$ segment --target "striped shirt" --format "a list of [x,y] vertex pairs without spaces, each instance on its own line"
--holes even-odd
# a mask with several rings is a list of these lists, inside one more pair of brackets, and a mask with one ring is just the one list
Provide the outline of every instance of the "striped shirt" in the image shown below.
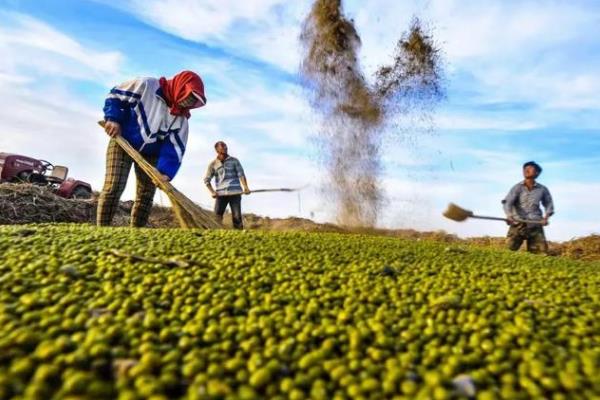
[[502,203],[505,213],[507,217],[515,217],[519,219],[536,221],[542,219],[543,215],[540,206],[540,202],[544,207],[548,216],[554,214],[554,206],[552,198],[548,189],[544,186],[536,182],[531,190],[526,187],[523,181],[512,187]]
[[216,185],[216,192],[220,195],[240,194],[242,190],[240,178],[245,177],[244,171],[238,159],[228,156],[223,162],[217,158],[210,163],[205,174],[204,181],[207,186],[209,184],[214,176]]

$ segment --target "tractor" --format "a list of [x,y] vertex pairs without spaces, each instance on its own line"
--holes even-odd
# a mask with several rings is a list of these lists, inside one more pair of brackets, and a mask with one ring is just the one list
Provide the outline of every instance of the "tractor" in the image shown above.
[[71,178],[67,178],[68,172],[68,168],[64,166],[54,165],[47,161],[20,155],[0,152],[0,183],[29,183],[48,187],[57,195],[65,198],[76,199],[89,199],[92,195],[91,184]]

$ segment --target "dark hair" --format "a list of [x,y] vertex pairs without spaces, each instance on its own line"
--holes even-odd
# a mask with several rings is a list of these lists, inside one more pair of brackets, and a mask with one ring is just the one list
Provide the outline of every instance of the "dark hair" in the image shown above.
[[543,169],[542,168],[540,165],[533,161],[530,161],[523,164],[523,169],[524,169],[529,166],[532,166],[536,171],[538,176],[541,174]]
[[214,146],[214,147],[216,150],[219,145],[227,146],[225,142],[221,141],[217,141]]

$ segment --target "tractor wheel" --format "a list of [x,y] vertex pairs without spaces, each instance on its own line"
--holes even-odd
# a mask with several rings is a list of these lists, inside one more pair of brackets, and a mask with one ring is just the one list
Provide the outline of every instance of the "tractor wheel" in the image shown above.
[[31,171],[22,171],[13,178],[12,182],[17,183],[25,183],[30,181]]
[[92,193],[90,189],[87,188],[82,186],[79,186],[75,188],[75,189],[72,193],[71,198],[76,199],[89,199],[92,197]]

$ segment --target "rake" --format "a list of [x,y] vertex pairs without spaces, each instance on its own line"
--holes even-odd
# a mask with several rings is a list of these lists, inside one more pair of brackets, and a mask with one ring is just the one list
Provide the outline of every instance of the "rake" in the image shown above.
[[[250,193],[258,193],[277,192],[294,192],[302,190],[302,188],[269,188],[267,189],[261,189],[251,190]],[[244,194],[244,192],[241,192],[237,193],[230,193],[227,195],[236,195],[240,194],[240,195]]]
[[268,189],[260,189],[252,190],[251,193],[255,193],[274,192],[293,192],[301,190],[298,188],[270,188]]
[[[151,179],[154,184],[168,196],[175,214],[180,226],[185,229],[201,228],[208,229],[212,228],[215,229],[222,228],[221,224],[215,220],[211,214],[200,207],[182,193],[177,190],[170,182],[165,182],[162,178],[162,174],[142,157],[140,153],[136,150],[121,136],[117,136],[113,138],[123,149],[140,167]],[[105,123],[104,120],[97,123],[104,128]]]
[[[455,221],[460,222],[467,220],[469,218],[500,221],[509,222],[506,218],[495,217],[475,215],[472,211],[464,209],[457,205],[453,203],[449,203],[447,210],[443,214],[445,217]],[[517,219],[513,219],[517,222],[523,223],[543,225],[543,222],[539,221],[525,220]]]

